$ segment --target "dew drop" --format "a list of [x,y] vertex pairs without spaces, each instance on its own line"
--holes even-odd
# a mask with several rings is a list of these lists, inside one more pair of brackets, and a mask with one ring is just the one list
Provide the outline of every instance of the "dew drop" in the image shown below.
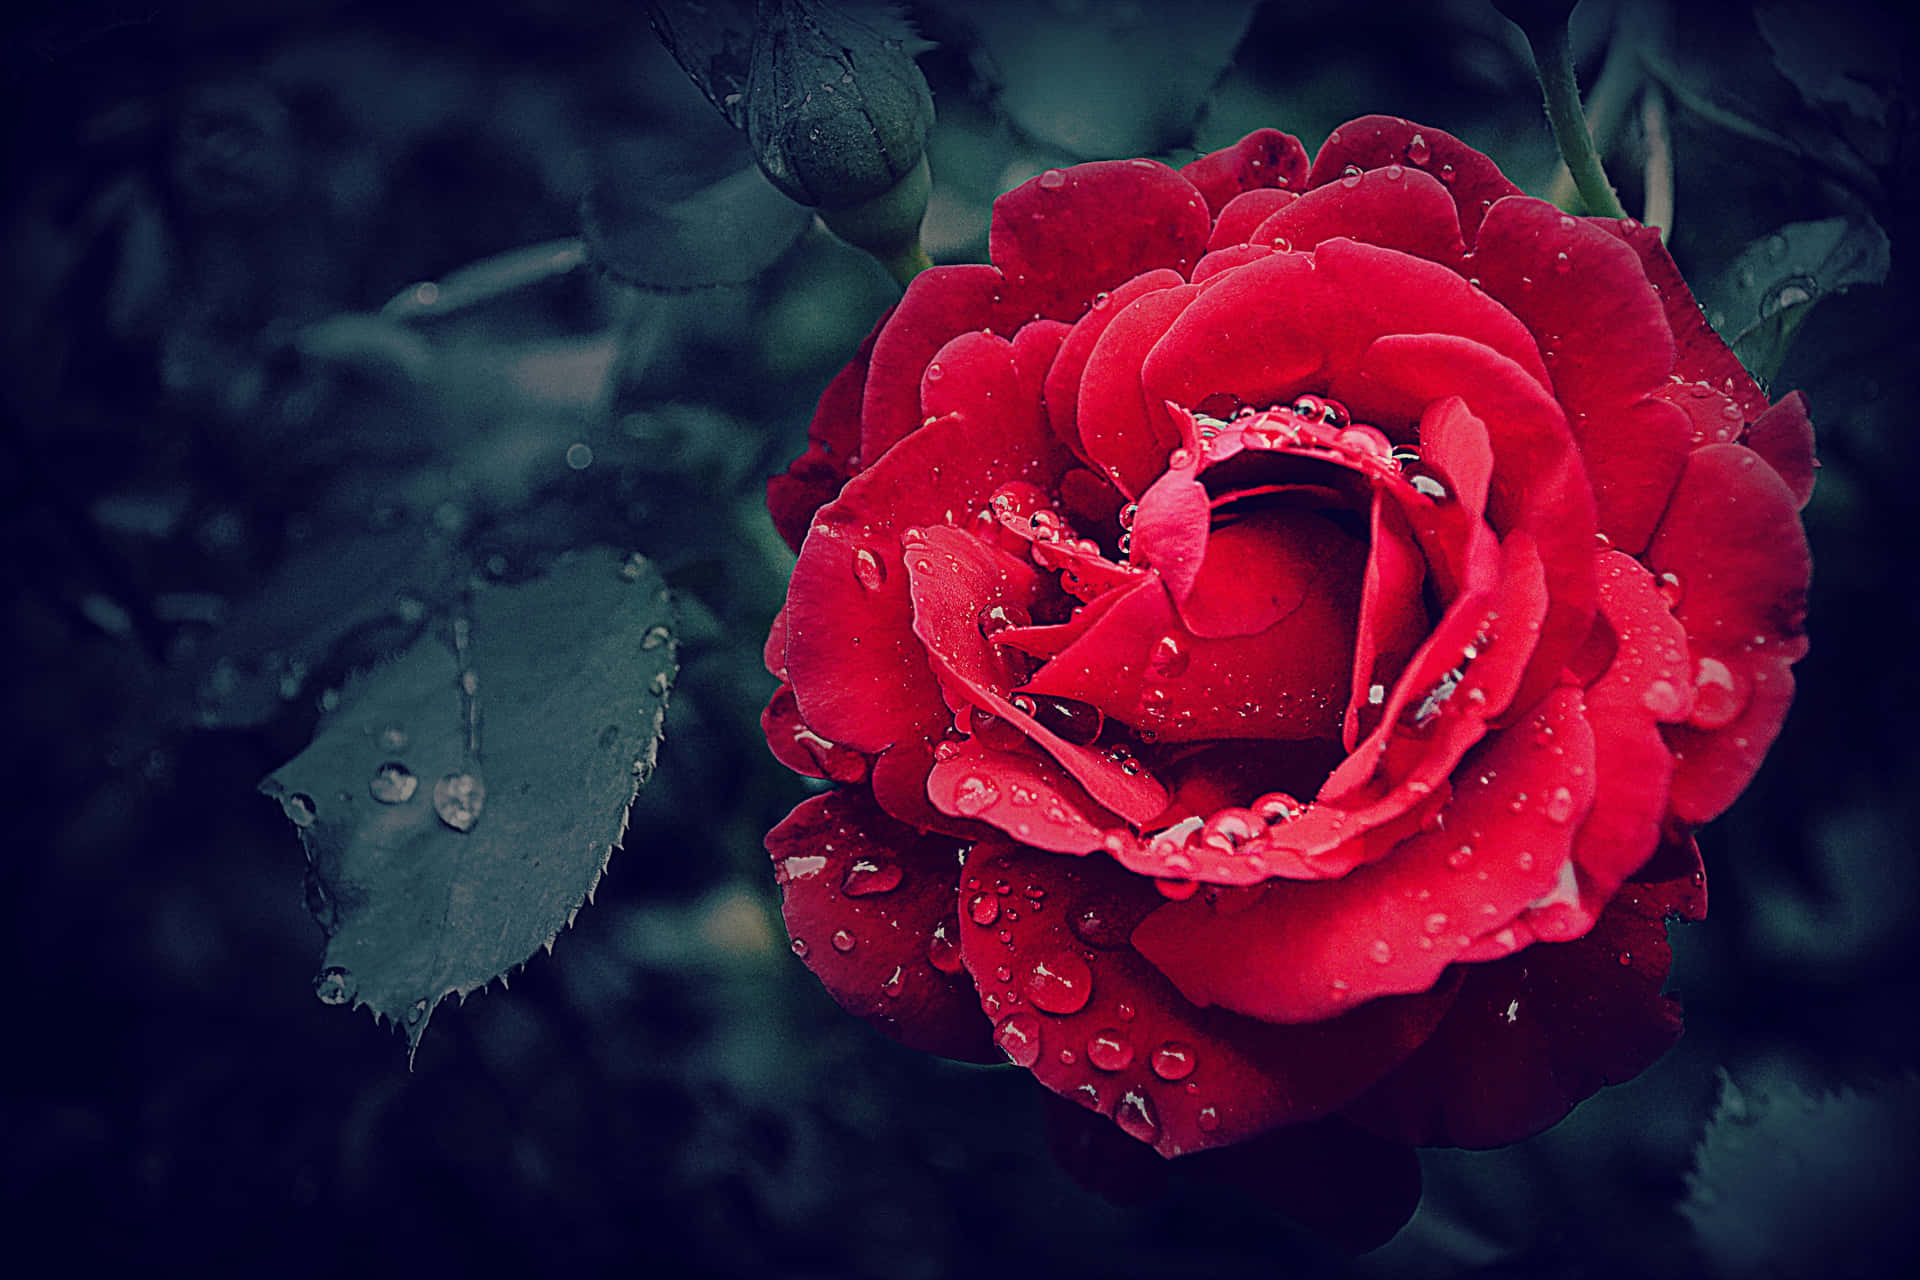
[[1695,674],[1695,702],[1688,722],[1698,727],[1708,729],[1724,728],[1738,718],[1747,705],[1749,694],[1743,683],[1727,665],[1717,658],[1705,657],[1699,660]]
[[1431,155],[1431,147],[1423,134],[1415,133],[1406,146],[1406,160],[1416,166],[1423,166],[1427,164]]
[[1129,1066],[1133,1060],[1134,1050],[1124,1033],[1114,1028],[1108,1028],[1100,1031],[1090,1038],[1086,1047],[1087,1060],[1094,1066],[1102,1071],[1117,1072]]
[[293,793],[283,797],[282,804],[284,813],[296,826],[304,829],[312,827],[317,819],[317,809],[313,798],[303,793]]
[[1077,1012],[1087,1004],[1092,992],[1092,974],[1087,964],[1071,953],[1064,953],[1049,960],[1035,961],[1023,979],[1023,991],[1036,1007],[1049,1013],[1064,1015]]
[[1629,952],[1622,952],[1617,957],[1618,963],[1623,967],[1631,966],[1633,962],[1633,955]]
[[1571,817],[1575,807],[1575,797],[1569,788],[1562,786],[1556,788],[1547,799],[1544,811],[1547,818],[1557,824],[1565,824]]
[[958,974],[963,966],[960,945],[950,932],[949,922],[944,920],[936,925],[929,939],[927,950],[929,963],[939,972],[950,975]]
[[649,628],[643,635],[640,646],[642,650],[649,651],[656,650],[669,642],[671,635],[670,629],[663,625],[656,625]]
[[884,563],[871,549],[859,548],[852,555],[852,570],[856,579],[862,587],[870,591],[879,589],[886,581],[887,571]]
[[1192,1074],[1197,1062],[1196,1056],[1191,1046],[1175,1041],[1169,1041],[1156,1048],[1150,1057],[1150,1065],[1155,1074],[1164,1080],[1175,1081],[1181,1080]]
[[1423,922],[1423,926],[1428,934],[1436,935],[1444,930],[1448,922],[1447,914],[1440,912],[1429,913]]
[[441,821],[450,828],[463,833],[471,830],[477,821],[485,800],[485,785],[477,775],[468,772],[448,773],[436,782],[433,793],[434,810]]
[[418,784],[418,778],[402,763],[389,761],[378,766],[369,782],[369,791],[373,799],[384,804],[399,804],[407,802],[415,794]]
[[1048,169],[1039,176],[1038,185],[1043,189],[1051,191],[1061,189],[1066,181],[1066,175],[1061,169]]
[[332,1006],[345,1004],[352,1000],[357,993],[357,984],[348,968],[340,966],[330,966],[323,969],[316,977],[314,983],[315,994],[322,1003]]
[[1196,1114],[1195,1121],[1198,1128],[1205,1132],[1213,1132],[1219,1127],[1220,1121],[1217,1109],[1211,1105],[1199,1109]]
[[1385,965],[1393,959],[1393,953],[1390,944],[1384,939],[1376,939],[1369,947],[1368,956],[1374,963]]
[[1114,949],[1127,944],[1127,934],[1111,911],[1097,906],[1087,906],[1073,917],[1070,926],[1076,937],[1090,945],[1103,949]]
[[996,1026],[994,1037],[996,1044],[1009,1061],[1020,1067],[1032,1067],[1040,1055],[1042,1030],[1040,1021],[1034,1014],[1022,1011],[1011,1014]]
[[890,998],[898,998],[904,989],[905,982],[903,966],[896,965],[890,976],[883,983],[881,989],[883,994]]
[[830,938],[830,942],[834,949],[843,954],[851,952],[856,947],[856,938],[848,931],[843,929],[835,932]]
[[1661,574],[1657,580],[1657,590],[1669,610],[1677,608],[1684,597],[1684,588],[1679,576],[1672,572],[1666,572]]
[[1340,181],[1343,187],[1350,189],[1358,186],[1363,176],[1363,172],[1359,166],[1349,164],[1343,171]]
[[409,1026],[418,1025],[424,1018],[428,1011],[428,1001],[424,998],[414,1001],[407,1014],[407,1022]]
[[404,750],[409,742],[409,736],[403,728],[397,725],[389,725],[382,729],[378,736],[378,742],[383,751],[393,753]]
[[969,774],[960,779],[955,791],[954,805],[963,816],[976,817],[998,802],[1000,795],[998,784],[992,778],[982,775]]
[[1091,301],[1091,307],[1095,310],[1103,310],[1111,304],[1111,297],[1110,293],[1103,291],[1096,294]]
[[1668,721],[1678,715],[1684,705],[1681,693],[1673,683],[1665,679],[1656,679],[1649,684],[1642,694],[1642,703],[1645,709],[1656,717]]
[[1024,711],[1041,726],[1066,741],[1081,746],[1089,745],[1097,739],[1104,725],[1104,715],[1098,708],[1077,700],[1046,696],[1016,695],[1013,701],[1015,706]]
[[1031,617],[1027,610],[1016,604],[998,603],[981,608],[976,615],[976,625],[982,637],[991,641],[1007,629],[1031,625]]
[[1185,673],[1190,666],[1191,655],[1173,635],[1165,635],[1157,642],[1149,658],[1149,669],[1153,675],[1163,679],[1175,679]]
[[999,898],[989,893],[978,893],[970,901],[968,907],[969,918],[978,926],[990,926],[998,920],[1000,909]]
[[1115,1109],[1114,1118],[1122,1129],[1137,1140],[1147,1143],[1155,1142],[1159,1135],[1159,1126],[1152,1103],[1145,1094],[1137,1090],[1128,1090],[1121,1098]]
[[860,859],[851,864],[843,877],[842,890],[848,895],[858,897],[889,892],[898,887],[903,878],[903,870],[897,862],[879,862],[869,859]]
[[803,939],[796,936],[790,939],[790,950],[795,956],[804,960],[809,951],[808,945]]
[[1449,868],[1456,870],[1462,870],[1469,864],[1472,858],[1473,851],[1470,845],[1463,844],[1447,855],[1446,861]]

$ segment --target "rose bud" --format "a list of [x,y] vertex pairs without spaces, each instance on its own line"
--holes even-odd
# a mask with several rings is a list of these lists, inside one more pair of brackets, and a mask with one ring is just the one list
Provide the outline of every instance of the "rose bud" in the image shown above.
[[1177,170],[1139,159],[1044,172],[995,203],[987,263],[925,270],[821,397],[805,454],[768,485],[771,516],[799,556],[765,653],[780,686],[762,721],[776,757],[837,789],[806,799],[767,836],[793,948],[843,1006],[907,1045],[973,1061],[1003,1057],[1164,1158],[1232,1145],[1257,1158],[1310,1160],[1318,1202],[1365,1204],[1373,1187],[1406,1185],[1416,1145],[1497,1146],[1543,1131],[1595,1090],[1645,1070],[1680,1034],[1665,921],[1705,915],[1704,878],[1692,831],[1724,811],[1752,778],[1790,705],[1811,563],[1798,514],[1813,484],[1813,433],[1798,393],[1772,403],[1707,324],[1656,233],[1627,222],[1574,217],[1520,192],[1488,158],[1435,128],[1374,116],[1340,126],[1312,161],[1292,136],[1266,129]]

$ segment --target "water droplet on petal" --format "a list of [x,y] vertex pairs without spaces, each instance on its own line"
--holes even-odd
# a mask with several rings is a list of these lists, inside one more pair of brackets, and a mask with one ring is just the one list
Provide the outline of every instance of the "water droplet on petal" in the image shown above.
[[1655,679],[1642,693],[1642,704],[1648,712],[1663,720],[1670,719],[1679,713],[1684,704],[1680,691],[1673,683],[1664,679]]
[[1562,786],[1556,788],[1549,796],[1545,806],[1545,816],[1554,823],[1561,824],[1569,820],[1575,808],[1575,797],[1569,788]]
[[801,938],[793,936],[790,940],[790,949],[795,956],[804,960],[809,951],[808,944]]
[[949,922],[943,920],[936,925],[929,939],[927,950],[929,963],[940,972],[951,976],[962,971],[963,963],[959,944],[949,927]]
[[1133,1048],[1123,1032],[1113,1028],[1100,1030],[1088,1040],[1086,1050],[1088,1061],[1102,1071],[1117,1072],[1131,1064],[1134,1054]]
[[1679,576],[1672,572],[1666,572],[1661,574],[1657,580],[1657,590],[1662,599],[1670,610],[1678,608],[1684,596],[1684,588]]
[[983,775],[970,774],[960,779],[955,789],[954,804],[962,815],[970,817],[978,816],[997,802],[1000,796],[998,784],[991,778]]
[[1370,959],[1377,964],[1387,964],[1392,960],[1393,956],[1391,945],[1384,939],[1377,939],[1370,945],[1368,953]]
[[1073,917],[1071,927],[1076,937],[1093,946],[1104,949],[1114,949],[1127,944],[1127,934],[1111,911],[1097,906],[1088,906]]
[[1423,166],[1428,163],[1431,153],[1431,146],[1421,133],[1415,133],[1408,143],[1406,149],[1406,157],[1409,162],[1417,166]]
[[332,1006],[345,1004],[352,1000],[357,993],[357,984],[348,968],[339,966],[328,966],[316,976],[314,983],[315,994],[322,1003]]
[[1042,1028],[1040,1021],[1034,1014],[1022,1011],[1011,1014],[996,1026],[994,1037],[996,1045],[1014,1065],[1031,1068],[1040,1056]]
[[856,579],[862,587],[868,590],[878,590],[887,579],[887,571],[884,563],[871,549],[859,548],[852,555],[852,570]]
[[835,932],[830,938],[830,942],[834,949],[844,954],[852,951],[856,945],[856,938],[848,931],[843,929]]
[[1155,1049],[1150,1058],[1150,1065],[1155,1074],[1164,1080],[1175,1081],[1183,1079],[1192,1073],[1197,1063],[1196,1055],[1191,1047],[1181,1042],[1169,1041]]
[[976,924],[984,927],[989,926],[996,922],[999,916],[1000,906],[997,896],[989,893],[978,893],[970,901],[968,907],[969,918]]
[[1014,705],[1028,714],[1041,726],[1066,741],[1080,746],[1089,745],[1097,739],[1104,725],[1104,715],[1098,708],[1077,700],[1045,696],[1022,695],[1014,696]]
[[1745,709],[1750,695],[1743,678],[1718,659],[1704,656],[1698,662],[1695,675],[1695,702],[1688,722],[1700,728],[1719,729],[1731,724]]
[[1137,1140],[1147,1143],[1155,1142],[1159,1135],[1159,1127],[1155,1111],[1149,1097],[1138,1090],[1128,1090],[1121,1098],[1115,1109],[1114,1118],[1122,1129]]
[[1216,1130],[1221,1122],[1216,1108],[1212,1106],[1207,1106],[1199,1109],[1195,1118],[1197,1127],[1204,1132],[1211,1132]]
[[1031,617],[1027,610],[1016,604],[998,603],[981,608],[976,615],[976,625],[983,639],[993,640],[1002,632],[1012,627],[1022,627],[1031,625]]
[[1064,186],[1066,179],[1066,175],[1061,169],[1048,169],[1039,176],[1037,185],[1046,190],[1057,190]]
[[477,775],[466,772],[445,774],[434,786],[433,799],[435,811],[442,822],[452,829],[464,833],[471,830],[477,821],[485,800],[485,785]]
[[890,892],[902,882],[903,870],[897,862],[860,859],[851,864],[843,877],[842,890],[849,895],[857,897]]
[[1349,189],[1357,187],[1362,179],[1363,171],[1359,166],[1349,164],[1343,171],[1340,181],[1342,186]]
[[898,998],[904,989],[905,981],[903,966],[896,965],[889,977],[883,983],[881,989],[883,994],[890,998]]
[[1157,642],[1149,657],[1149,669],[1154,675],[1163,679],[1175,679],[1186,672],[1191,662],[1191,655],[1175,636],[1165,635]]
[[1050,959],[1035,961],[1022,983],[1027,996],[1037,1008],[1050,1013],[1064,1015],[1077,1012],[1087,1004],[1092,992],[1092,974],[1087,964],[1071,953],[1064,953]]
[[369,783],[369,792],[376,801],[385,804],[399,804],[407,802],[415,794],[418,784],[418,778],[402,763],[390,761],[379,765]]

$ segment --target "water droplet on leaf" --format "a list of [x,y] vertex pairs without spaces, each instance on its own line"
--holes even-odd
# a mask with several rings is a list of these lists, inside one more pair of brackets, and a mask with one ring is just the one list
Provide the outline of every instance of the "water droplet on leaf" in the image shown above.
[[389,761],[379,765],[369,782],[369,791],[373,799],[384,804],[402,804],[410,800],[417,790],[418,779],[402,762]]

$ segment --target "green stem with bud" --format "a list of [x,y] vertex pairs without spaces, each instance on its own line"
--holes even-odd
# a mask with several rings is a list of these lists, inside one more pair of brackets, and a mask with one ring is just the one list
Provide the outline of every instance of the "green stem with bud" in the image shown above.
[[1623,220],[1628,217],[1605,174],[1580,101],[1569,28],[1565,22],[1556,22],[1546,27],[1523,27],[1532,50],[1549,120],[1575,186],[1590,213]]
[[913,169],[885,194],[846,208],[818,210],[821,221],[841,239],[873,255],[904,288],[919,272],[933,265],[921,242],[919,235],[931,189],[929,168],[924,154]]

